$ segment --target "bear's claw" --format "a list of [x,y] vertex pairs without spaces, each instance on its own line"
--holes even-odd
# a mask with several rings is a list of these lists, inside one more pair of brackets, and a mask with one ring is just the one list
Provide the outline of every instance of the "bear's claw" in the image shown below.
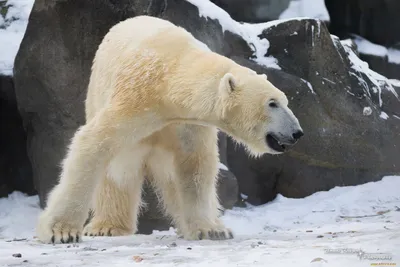
[[105,225],[100,223],[90,223],[85,227],[83,232],[85,236],[121,236],[130,235],[132,231],[126,230],[128,229],[123,229],[109,225]]
[[234,237],[232,231],[229,229],[204,229],[200,229],[202,230],[198,230],[197,238],[195,239],[201,240],[205,239],[214,240],[222,240],[233,239]]
[[65,229],[66,227],[61,228],[57,227],[57,223],[56,226],[51,230],[52,234],[50,238],[49,238],[47,242],[43,239],[45,238],[39,238],[43,241],[47,243],[56,244],[60,244],[60,243],[64,244],[69,243],[78,243],[81,241],[80,234],[77,230],[73,229]]

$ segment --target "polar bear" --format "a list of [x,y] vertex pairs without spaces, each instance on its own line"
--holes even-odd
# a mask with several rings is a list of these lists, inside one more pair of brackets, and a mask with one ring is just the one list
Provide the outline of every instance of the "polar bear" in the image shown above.
[[[37,236],[40,241],[46,243],[58,243],[81,242],[83,234],[92,236],[101,235],[116,236],[134,234],[137,229],[137,218],[141,207],[142,187],[145,177],[150,181],[162,201],[165,212],[183,237],[188,240],[233,238],[233,233],[219,219],[219,202],[216,191],[219,158],[217,142],[217,130],[223,131],[247,147],[250,154],[257,156],[267,153],[278,154],[295,144],[303,134],[299,121],[288,107],[288,100],[284,93],[272,85],[266,77],[227,58],[211,51],[185,30],[163,19],[147,16],[137,16],[114,25],[105,36],[95,55],[92,68],[85,105],[86,123],[78,129],[72,139],[62,166],[59,182],[48,195],[47,205],[38,218]],[[82,229],[90,207],[95,213],[90,223]]]

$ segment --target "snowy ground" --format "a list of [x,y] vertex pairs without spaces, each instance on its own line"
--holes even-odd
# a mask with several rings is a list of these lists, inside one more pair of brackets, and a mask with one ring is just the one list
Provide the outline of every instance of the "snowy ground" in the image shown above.
[[[177,238],[173,230],[166,232],[156,232],[151,235],[139,235],[124,237],[84,237],[83,242],[76,246],[64,244],[58,245],[47,245],[39,243],[34,237],[34,228],[39,210],[37,197],[26,197],[19,193],[14,193],[6,199],[0,199],[0,266],[55,266],[62,267],[83,265],[88,266],[215,266],[339,266],[343,267],[372,266],[377,263],[387,263],[379,266],[393,266],[400,263],[400,176],[385,177],[382,181],[351,187],[338,187],[326,192],[320,192],[303,199],[290,199],[279,196],[274,202],[258,207],[238,208],[228,212],[222,217],[226,224],[233,229],[236,235],[235,239],[227,241],[187,241]],[[364,252],[363,256],[356,255],[356,250]],[[337,253],[327,253],[327,249]],[[391,257],[391,261],[382,259]]]
[[30,0],[8,0],[6,6],[9,6],[7,14],[5,18],[0,15],[0,75],[12,75],[14,60],[25,32],[27,26],[29,15],[31,11],[34,1]]

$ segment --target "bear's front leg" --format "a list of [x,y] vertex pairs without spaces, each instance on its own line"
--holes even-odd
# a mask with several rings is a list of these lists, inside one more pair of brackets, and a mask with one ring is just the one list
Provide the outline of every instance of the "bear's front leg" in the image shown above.
[[191,155],[185,155],[177,165],[178,173],[176,177],[179,179],[178,186],[180,193],[181,201],[181,212],[182,219],[178,226],[181,233],[185,239],[194,240],[207,239],[218,240],[233,239],[233,234],[231,230],[225,227],[219,218],[220,213],[219,209],[220,205],[217,194],[217,189],[218,159],[217,152],[212,149],[204,147],[204,148],[197,150]]
[[115,145],[113,137],[116,129],[112,129],[106,116],[100,114],[95,118],[85,125],[78,129],[73,138],[66,157],[62,165],[62,169],[60,181],[50,193],[47,202],[47,206],[39,217],[37,228],[37,236],[39,240],[45,243],[62,243],[79,242],[81,238],[81,234],[84,222],[87,217],[90,203],[99,178],[105,171],[106,163]]

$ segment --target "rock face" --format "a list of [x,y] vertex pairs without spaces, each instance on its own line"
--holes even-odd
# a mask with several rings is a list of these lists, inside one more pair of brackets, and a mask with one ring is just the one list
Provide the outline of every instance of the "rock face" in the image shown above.
[[245,22],[254,23],[265,22],[273,20],[278,19],[280,15],[284,10],[288,8],[289,4],[292,0],[213,0],[211,1],[229,13],[231,17],[237,21],[241,21]]
[[400,1],[396,0],[387,0],[383,1],[379,0],[325,0],[325,3],[330,15],[331,21],[329,31],[343,39],[350,33],[357,34],[375,43],[388,47],[395,45],[400,42],[400,20],[399,15],[400,5]]
[[[387,57],[383,57],[374,55],[359,53],[359,57],[368,64],[370,68],[379,73],[390,79],[395,79],[400,80],[400,62],[398,63],[390,62],[390,61]],[[398,50],[399,56],[400,54],[400,50]]]
[[15,190],[32,195],[36,193],[33,183],[31,164],[28,157],[26,149],[26,134],[22,124],[22,120],[17,107],[14,90],[14,86],[12,78],[8,76],[0,76],[0,159],[0,197],[4,197]]
[[[400,35],[397,33],[400,32],[400,19],[398,15],[400,8],[400,1],[394,0],[388,0],[384,1],[376,0],[353,0],[349,1],[339,0],[325,0],[326,6],[330,14],[331,20],[329,28],[330,32],[342,39],[350,37],[356,41],[361,38],[354,38],[354,34],[364,38],[373,43],[370,48],[372,51],[367,52],[360,49],[360,58],[368,63],[370,68],[389,78],[396,79],[400,79]],[[396,59],[392,60],[390,56],[391,49],[394,52]],[[382,55],[382,50],[390,50],[387,55]]]
[[[286,154],[278,156],[266,155],[259,159],[250,159],[244,153],[243,148],[235,149],[236,145],[231,141],[228,142],[228,166],[238,178],[241,193],[248,196],[247,201],[253,204],[262,204],[275,198],[277,193],[296,198],[307,196],[317,191],[328,190],[336,186],[354,185],[376,180],[380,180],[382,176],[400,172],[400,160],[398,156],[400,144],[400,102],[397,96],[400,91],[366,68],[355,56],[354,52],[348,47],[344,48],[338,39],[332,38],[324,25],[314,20],[293,20],[265,29],[261,38],[267,38],[271,44],[268,53],[276,57],[282,70],[265,69],[241,58],[236,60],[260,72],[266,73],[271,81],[289,96],[290,106],[298,117],[305,132],[304,139]],[[372,114],[365,112],[371,109]],[[383,120],[386,113],[389,117]],[[365,74],[359,70],[367,70]]]
[[[387,84],[385,78],[377,77],[359,61],[351,49],[342,45],[339,40],[332,38],[324,25],[315,20],[289,20],[282,23],[269,23],[248,28],[234,21],[221,20],[222,27],[214,17],[216,13],[224,17],[224,12],[216,12],[211,18],[204,18],[209,6],[207,1],[196,1],[201,9],[188,2],[180,0],[146,0],[96,1],[89,0],[73,1],[56,0],[52,2],[36,0],[25,36],[16,59],[14,72],[18,104],[28,133],[28,151],[34,167],[33,172],[43,207],[46,194],[55,185],[60,170],[58,166],[65,153],[65,149],[77,127],[83,123],[83,106],[93,56],[102,38],[111,26],[123,19],[144,14],[161,17],[185,28],[211,49],[261,73],[266,73],[272,82],[289,96],[290,106],[299,118],[306,135],[289,153],[278,156],[265,156],[259,159],[251,159],[228,138],[226,144],[221,136],[220,143],[221,160],[234,175],[221,171],[218,191],[225,207],[231,207],[240,193],[247,195],[247,200],[254,204],[261,204],[273,199],[278,192],[289,197],[301,197],[340,185],[352,185],[381,179],[382,175],[400,173],[400,160],[397,156],[400,143],[400,104],[394,88]],[[150,208],[139,220],[139,228],[144,232],[167,227],[157,209]],[[149,188],[146,192],[146,199],[153,208],[158,204]],[[269,68],[262,64],[277,62],[281,69]],[[239,180],[239,190],[236,184],[234,176]]]
[[[91,65],[95,52],[103,37],[111,26],[126,18],[144,14],[166,18],[192,31],[196,37],[209,44],[210,48],[220,53],[229,54],[234,50],[240,51],[243,41],[234,44],[226,43],[222,35],[220,26],[212,21],[206,21],[199,17],[197,8],[185,1],[167,1],[161,0],[155,1],[94,1],[90,0],[76,1],[51,1],[37,0],[34,5],[26,32],[15,61],[14,72],[18,104],[25,126],[28,130],[28,152],[32,162],[35,184],[38,190],[42,208],[45,206],[47,193],[56,184],[60,170],[60,163],[66,152],[66,148],[77,128],[84,123],[84,103]],[[232,206],[232,198],[236,198],[238,189],[234,176],[221,173],[220,186],[219,191],[223,194],[236,183],[236,190],[231,190],[230,196],[222,196],[221,200],[224,206]],[[160,219],[160,214],[156,213],[155,217],[149,213],[144,213],[141,218]],[[151,202],[155,201],[150,191],[145,201]],[[156,203],[149,203],[150,206],[156,206]]]

